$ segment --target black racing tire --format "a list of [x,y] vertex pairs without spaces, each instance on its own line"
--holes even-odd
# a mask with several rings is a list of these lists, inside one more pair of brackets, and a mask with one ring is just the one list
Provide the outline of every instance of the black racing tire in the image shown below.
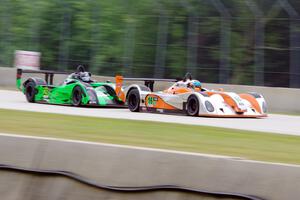
[[130,90],[127,97],[127,101],[128,107],[131,112],[139,112],[140,110],[140,97],[139,90],[135,88]]
[[25,86],[25,95],[28,102],[33,103],[35,102],[35,96],[37,93],[37,91],[35,87],[36,85],[33,81],[29,81]]
[[195,95],[191,95],[191,97],[190,95],[187,101],[187,105],[186,110],[187,115],[192,116],[198,116],[199,111],[200,107],[200,104],[198,99]]
[[75,86],[72,92],[72,100],[71,98],[72,105],[77,107],[81,106],[82,102],[83,91],[81,87],[79,86]]

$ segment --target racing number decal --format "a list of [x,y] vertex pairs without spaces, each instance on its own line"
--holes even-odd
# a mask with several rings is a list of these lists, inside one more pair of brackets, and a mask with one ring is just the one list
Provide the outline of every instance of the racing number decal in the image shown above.
[[44,88],[44,93],[43,94],[44,98],[47,98],[49,95],[49,88],[45,87]]
[[172,110],[176,109],[176,108],[170,105],[164,101],[161,97],[155,95],[155,94],[151,94],[147,96],[145,100],[146,107],[154,108],[159,109],[165,109]]
[[156,97],[150,96],[147,98],[147,102],[148,106],[156,106],[156,104],[158,100],[158,98]]

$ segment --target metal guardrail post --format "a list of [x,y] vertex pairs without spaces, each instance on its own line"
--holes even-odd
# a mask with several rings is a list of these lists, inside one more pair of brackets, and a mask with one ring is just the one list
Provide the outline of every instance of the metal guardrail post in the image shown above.
[[221,30],[220,34],[221,39],[220,43],[221,49],[219,72],[219,83],[229,83],[229,76],[231,68],[230,66],[230,62],[231,42],[231,16],[229,12],[223,3],[219,0],[211,0],[211,2],[220,14],[221,16]]
[[192,74],[196,77],[197,77],[197,62],[198,54],[197,56],[198,40],[198,30],[199,30],[197,22],[198,20],[198,12],[195,11],[194,8],[188,1],[184,0],[180,0],[181,5],[188,11],[188,32],[187,51],[187,62],[186,71],[191,73]]
[[40,23],[41,13],[41,9],[40,7],[41,3],[42,2],[36,1],[34,8],[33,16],[31,17],[30,32],[31,39],[27,41],[27,50],[35,51],[39,51],[40,47],[40,43],[38,37],[39,39],[40,33]]
[[255,53],[254,62],[255,66],[254,69],[254,84],[256,85],[263,86],[264,84],[264,63],[265,63],[264,59],[265,55],[264,51],[265,41],[265,23],[263,19],[264,15],[262,11],[261,11],[253,0],[245,0],[246,5],[248,6],[250,10],[253,14],[255,18]]
[[65,70],[68,65],[69,55],[68,39],[70,38],[71,20],[71,12],[70,5],[66,2],[64,1],[63,0],[62,5],[64,8],[64,12],[62,16],[61,27],[59,47],[59,55],[58,62],[59,62],[58,66],[60,71],[61,71]]
[[95,58],[97,54],[100,54],[100,43],[101,37],[100,32],[101,34],[101,29],[99,23],[101,17],[100,15],[101,11],[101,7],[100,7],[98,2],[93,0],[88,1],[90,2],[92,6],[91,10],[92,14],[92,21],[91,40],[91,48],[90,59],[89,63],[90,67],[89,71],[90,71],[97,74],[99,71],[99,66],[96,62]]
[[3,27],[1,32],[0,33],[1,38],[0,45],[1,45],[0,49],[2,49],[2,51],[0,54],[0,63],[3,65],[7,66],[11,66],[12,65],[11,60],[13,60],[8,57],[7,56],[7,52],[6,54],[7,48],[5,47],[10,47],[11,45],[11,37],[10,33],[11,21],[11,5],[10,0],[3,0],[3,2],[1,2],[1,7],[2,5],[4,9],[5,7],[5,12],[3,12],[1,13],[2,23]]
[[165,74],[165,64],[166,56],[168,29],[169,20],[166,12],[162,4],[157,0],[155,3],[159,10],[160,15],[159,16],[158,28],[157,37],[156,51],[155,62],[154,77],[159,78],[163,78]]
[[127,19],[126,29],[124,39],[124,46],[123,65],[123,73],[127,76],[131,77],[133,73],[133,59],[135,47],[135,42],[136,24],[136,20],[132,18],[131,13],[132,15],[133,11],[131,7],[130,9],[130,3],[126,0],[126,6],[129,11],[129,15]]
[[300,16],[296,9],[290,4],[288,0],[277,0],[275,4],[273,6],[270,12],[270,13],[274,13],[279,12],[282,8],[289,16],[289,27],[290,31],[289,40],[290,57],[289,76],[289,86],[292,87],[300,87]]
[[289,16],[290,40],[290,77],[289,86],[292,87],[300,87],[300,16],[298,12],[296,10],[288,1],[289,0],[278,0],[280,6],[286,11]]
[[298,16],[290,20],[290,49],[291,47],[290,56],[290,77],[289,86],[291,87],[300,88],[300,17]]

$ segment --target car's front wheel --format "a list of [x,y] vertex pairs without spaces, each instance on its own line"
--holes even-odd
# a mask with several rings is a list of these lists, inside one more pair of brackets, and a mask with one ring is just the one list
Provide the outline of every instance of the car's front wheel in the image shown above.
[[72,94],[72,105],[77,107],[81,105],[82,101],[83,92],[81,87],[79,86],[75,86],[77,87],[74,87]]
[[192,95],[188,98],[187,103],[187,107],[186,109],[187,115],[192,116],[196,116],[198,115],[200,106],[198,98],[194,95]]

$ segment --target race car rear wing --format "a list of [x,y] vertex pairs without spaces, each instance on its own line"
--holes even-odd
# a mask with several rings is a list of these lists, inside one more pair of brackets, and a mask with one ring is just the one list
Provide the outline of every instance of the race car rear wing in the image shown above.
[[150,89],[153,93],[154,85],[154,83],[157,82],[176,82],[179,80],[175,79],[164,79],[148,78],[125,78],[122,76],[117,76],[115,77],[116,81],[116,92],[118,95],[121,91],[121,88],[123,84],[124,80],[131,81],[144,81],[144,85]]
[[16,82],[17,88],[20,89],[21,87],[21,82],[22,74],[26,73],[35,74],[45,74],[45,80],[47,84],[52,85],[53,83],[54,74],[70,74],[70,72],[61,72],[45,70],[31,70],[17,69]]

